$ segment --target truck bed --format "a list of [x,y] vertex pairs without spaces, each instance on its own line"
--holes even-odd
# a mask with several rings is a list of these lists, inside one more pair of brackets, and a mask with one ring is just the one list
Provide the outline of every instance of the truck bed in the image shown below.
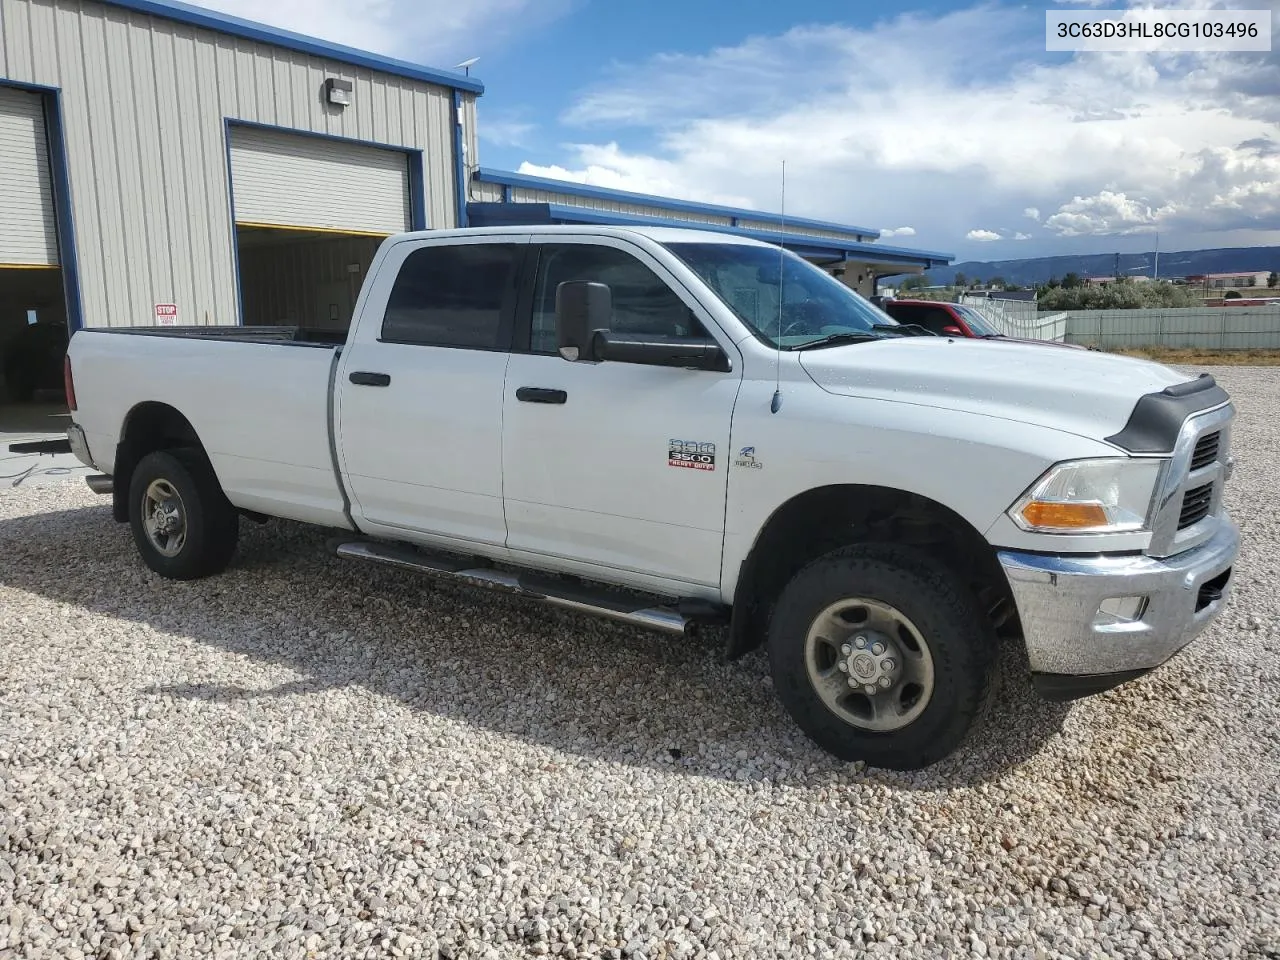
[[127,421],[147,404],[168,407],[182,415],[198,435],[229,499],[238,507],[282,517],[335,526],[346,526],[343,495],[336,478],[331,439],[330,383],[344,333],[289,327],[193,327],[86,328],[76,333],[69,346],[79,410],[77,416],[98,469],[111,474],[116,450]]

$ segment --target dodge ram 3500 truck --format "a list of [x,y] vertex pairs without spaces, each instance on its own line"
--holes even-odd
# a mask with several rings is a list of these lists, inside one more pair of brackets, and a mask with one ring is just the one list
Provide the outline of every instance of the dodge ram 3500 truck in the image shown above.
[[1024,643],[1035,687],[1048,699],[1071,699],[1108,689],[1164,664],[1223,610],[1239,535],[1223,506],[1234,407],[1221,385],[1152,362],[1054,347],[908,335],[891,318],[821,269],[775,246],[713,231],[598,226],[481,228],[393,235],[378,248],[345,333],[286,327],[85,328],[71,336],[65,377],[73,419],[65,443],[98,472],[89,485],[112,495],[115,520],[129,523],[143,561],[164,578],[196,578],[221,572],[235,554],[240,518],[288,518],[332,529],[336,555],[462,579],[678,635],[704,621],[722,625],[728,659],[764,645],[777,695],[803,732],[835,756],[893,768],[921,768],[953,752],[991,699],[1001,639]]

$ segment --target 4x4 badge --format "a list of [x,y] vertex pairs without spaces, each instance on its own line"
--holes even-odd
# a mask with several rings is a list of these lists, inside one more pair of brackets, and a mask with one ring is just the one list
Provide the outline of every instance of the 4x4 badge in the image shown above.
[[734,465],[748,469],[762,469],[763,464],[755,458],[755,446],[745,446],[740,449],[738,458],[734,460]]

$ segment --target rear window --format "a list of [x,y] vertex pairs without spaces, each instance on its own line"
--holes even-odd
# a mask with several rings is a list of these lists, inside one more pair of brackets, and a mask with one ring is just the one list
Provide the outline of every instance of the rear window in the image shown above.
[[514,283],[520,248],[517,244],[482,243],[423,247],[411,252],[402,265],[390,295],[382,325],[381,338],[386,341],[424,345],[479,349],[509,349],[511,315],[514,299]]

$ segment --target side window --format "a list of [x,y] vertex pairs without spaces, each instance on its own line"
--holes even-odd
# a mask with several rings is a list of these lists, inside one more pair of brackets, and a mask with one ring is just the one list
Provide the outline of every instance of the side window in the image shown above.
[[649,268],[630,253],[608,246],[588,244],[544,244],[541,250],[532,307],[531,351],[535,353],[556,353],[555,309],[556,289],[561,282],[577,280],[605,283],[611,287],[613,311],[612,330],[617,333],[660,335],[672,337],[701,337],[707,334],[688,307],[670,287]]
[[939,308],[930,308],[923,312],[920,324],[934,333],[942,335],[944,327],[957,325],[955,318],[946,310]]
[[514,296],[514,275],[522,248],[517,244],[483,244],[425,246],[408,254],[397,275],[383,319],[381,339],[394,342],[479,349],[500,349],[508,346],[505,320]]
[[886,305],[886,311],[894,319],[903,324],[919,324],[924,325],[924,312],[921,308],[914,305],[906,305],[894,303]]

